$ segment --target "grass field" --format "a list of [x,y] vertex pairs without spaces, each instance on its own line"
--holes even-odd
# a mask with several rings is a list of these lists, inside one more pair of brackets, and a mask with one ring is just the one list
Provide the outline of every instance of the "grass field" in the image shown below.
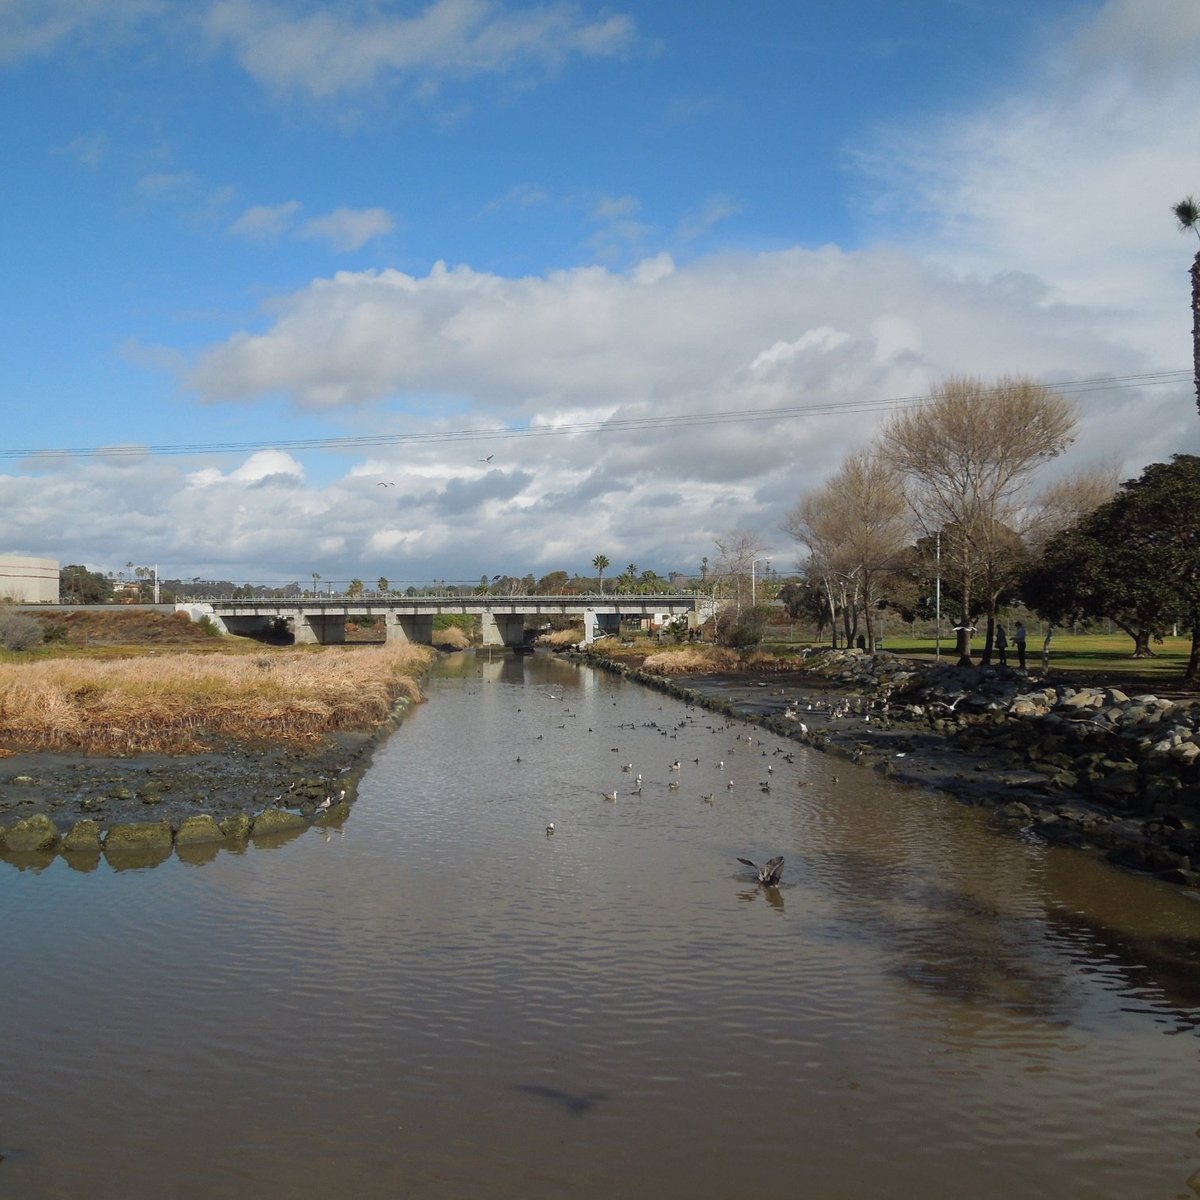
[[[1055,633],[1050,647],[1049,664],[1053,671],[1076,671],[1094,674],[1134,675],[1151,679],[1178,680],[1182,677],[1190,652],[1190,638],[1168,638],[1153,644],[1155,658],[1135,659],[1132,655],[1132,639],[1123,634],[1098,634],[1076,635]],[[935,658],[934,639],[889,638],[885,649],[901,655],[925,658]],[[1027,662],[1030,669],[1041,670],[1043,637],[1030,637],[1027,648]],[[941,649],[942,657],[954,660],[954,642],[944,638]],[[977,660],[982,648],[982,641],[977,639],[971,647]],[[1015,651],[1009,646],[1009,664],[1015,663]]]

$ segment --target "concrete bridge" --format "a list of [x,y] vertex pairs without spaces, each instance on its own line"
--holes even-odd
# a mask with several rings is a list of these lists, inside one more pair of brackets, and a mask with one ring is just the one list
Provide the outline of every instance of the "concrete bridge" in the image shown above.
[[484,645],[518,647],[525,643],[526,620],[566,616],[583,620],[585,644],[607,634],[615,634],[623,618],[669,620],[685,615],[691,628],[709,616],[712,602],[708,596],[681,593],[665,595],[591,595],[465,596],[431,595],[416,597],[371,596],[355,598],[339,596],[278,599],[217,599],[176,604],[176,611],[186,611],[195,622],[207,617],[229,633],[254,634],[286,622],[298,644],[344,643],[347,618],[370,617],[384,620],[387,639],[432,644],[434,617],[443,614],[478,614],[481,618]]

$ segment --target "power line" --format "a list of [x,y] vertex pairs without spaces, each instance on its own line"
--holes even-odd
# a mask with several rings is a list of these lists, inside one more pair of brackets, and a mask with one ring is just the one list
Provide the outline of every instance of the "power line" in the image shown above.
[[[581,421],[541,426],[504,426],[472,429],[263,441],[247,441],[22,449],[0,448],[0,459],[54,460],[63,458],[171,456],[252,452],[271,449],[295,451],[361,449],[410,444],[424,445],[644,430],[699,427],[912,408],[931,401],[929,393],[919,395],[839,401],[768,408]],[[1054,390],[1071,396],[1098,391],[1167,385],[1191,381],[1192,371],[1162,371],[1130,375],[1092,378],[1048,384]]]

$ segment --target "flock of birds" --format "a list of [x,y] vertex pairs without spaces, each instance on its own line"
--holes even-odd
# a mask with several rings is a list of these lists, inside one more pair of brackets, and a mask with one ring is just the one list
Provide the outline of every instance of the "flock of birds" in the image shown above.
[[[710,768],[722,780],[725,792],[734,793],[737,787],[733,774],[733,764],[762,764],[755,770],[758,791],[769,794],[775,781],[775,761],[761,762],[768,757],[795,764],[797,751],[779,746],[769,752],[766,742],[752,733],[743,733],[735,721],[707,725],[708,731],[715,735],[727,736],[729,731],[735,730],[733,744],[722,751],[723,757],[712,762]],[[687,764],[680,758],[675,758],[666,765],[665,777],[648,780],[632,761],[620,762],[620,772],[629,778],[628,786],[598,791],[604,802],[616,804],[622,797],[641,797],[647,787],[664,788],[670,793],[679,792],[683,778],[695,768],[703,768],[702,760],[697,755]],[[782,878],[785,858],[777,854],[761,865],[748,858],[738,857],[737,861],[753,869],[757,883],[768,888],[778,887]],[[665,738],[677,738],[682,730],[694,724],[695,718],[689,714],[672,727],[653,721],[617,724],[616,728],[656,733]],[[552,838],[559,828],[553,820],[545,825],[545,837]],[[552,727],[565,728],[567,719],[578,716],[564,706],[564,720]],[[706,804],[715,803],[715,792],[709,791],[699,797]],[[545,691],[553,700],[565,701],[564,695]],[[620,746],[610,746],[611,753],[620,753]],[[808,781],[802,779],[797,786],[804,787]],[[535,740],[542,740],[546,735],[538,733]],[[588,728],[588,733],[596,733],[595,728]]]

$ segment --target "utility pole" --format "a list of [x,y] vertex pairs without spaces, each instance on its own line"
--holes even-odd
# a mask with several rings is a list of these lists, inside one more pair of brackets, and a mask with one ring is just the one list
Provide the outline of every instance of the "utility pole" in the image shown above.
[[935,659],[940,661],[941,621],[941,568],[940,529],[936,535],[936,573],[935,596],[936,622],[935,645]]

